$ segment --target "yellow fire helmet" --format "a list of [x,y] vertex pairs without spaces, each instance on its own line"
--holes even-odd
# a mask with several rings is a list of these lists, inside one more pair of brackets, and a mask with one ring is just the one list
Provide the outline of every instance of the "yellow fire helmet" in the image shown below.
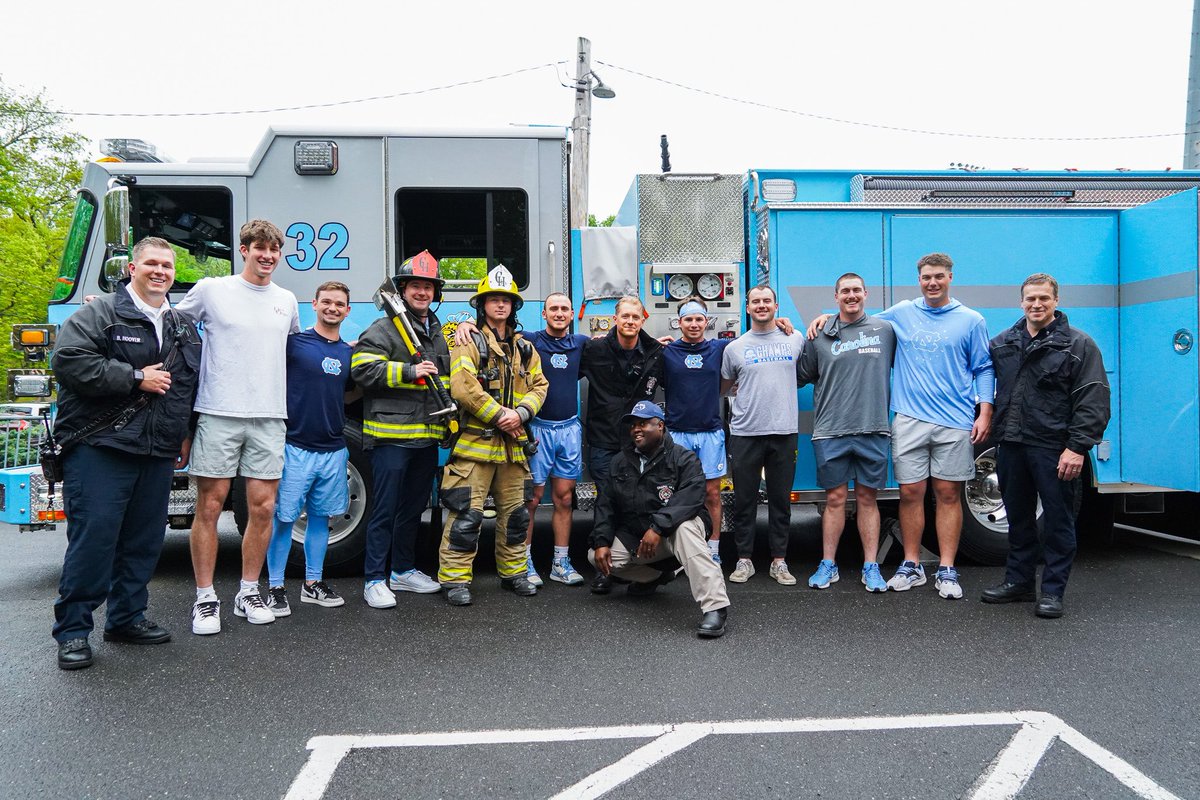
[[474,308],[478,308],[482,298],[489,294],[501,294],[511,297],[514,305],[514,312],[522,307],[523,299],[515,287],[513,276],[509,270],[502,264],[498,264],[479,282],[476,294],[470,298],[469,303]]

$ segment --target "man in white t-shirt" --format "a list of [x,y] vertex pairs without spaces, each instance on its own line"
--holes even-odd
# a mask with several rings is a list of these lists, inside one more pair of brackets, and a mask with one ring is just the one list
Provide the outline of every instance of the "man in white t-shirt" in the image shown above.
[[268,624],[276,619],[260,594],[258,583],[272,529],[272,516],[283,462],[286,427],[286,345],[288,334],[299,331],[297,299],[291,292],[270,283],[280,260],[284,234],[267,220],[252,220],[241,227],[239,238],[244,267],[239,275],[202,279],[177,306],[203,324],[204,342],[199,391],[194,408],[199,416],[189,469],[197,484],[196,512],[191,533],[191,550],[198,595],[192,611],[193,634],[220,633],[220,603],[213,586],[217,547],[217,522],[234,477],[240,473],[245,480],[249,518],[242,541],[242,581],[234,602],[234,613],[254,624]]

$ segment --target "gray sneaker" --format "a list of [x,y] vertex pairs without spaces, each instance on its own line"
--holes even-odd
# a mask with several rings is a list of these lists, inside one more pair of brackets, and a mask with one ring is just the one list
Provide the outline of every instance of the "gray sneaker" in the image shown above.
[[276,618],[289,616],[291,612],[285,588],[282,586],[271,586],[268,590],[268,595],[266,600],[266,604]]
[[734,570],[729,577],[729,581],[737,583],[746,583],[755,573],[755,569],[753,564],[750,559],[739,559]]
[[795,577],[791,574],[787,564],[783,561],[773,561],[769,570],[769,576],[775,580],[780,584],[786,586],[791,586],[796,585],[797,581]]
[[412,569],[402,573],[392,572],[388,584],[389,588],[394,591],[404,591],[424,594],[435,593],[441,590],[441,584],[419,570]]

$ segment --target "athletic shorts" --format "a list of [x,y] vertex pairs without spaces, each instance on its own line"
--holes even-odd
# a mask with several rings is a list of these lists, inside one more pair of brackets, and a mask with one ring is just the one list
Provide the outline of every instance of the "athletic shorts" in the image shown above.
[[713,479],[725,476],[726,472],[726,448],[724,432],[720,430],[703,432],[680,432],[670,431],[671,436],[678,445],[690,450],[697,455],[701,463],[706,479]]
[[349,505],[347,470],[348,452],[346,448],[337,451],[325,452],[310,451],[286,443],[282,476],[278,489],[275,517],[285,523],[295,522],[306,507],[309,513],[316,516],[333,517],[345,514]]
[[239,474],[243,477],[270,480],[279,479],[283,469],[286,421],[278,418],[251,418],[229,417],[200,413],[191,452],[189,472],[193,475],[212,478],[232,478]]
[[533,485],[544,485],[549,477],[553,477],[577,481],[582,475],[582,428],[578,417],[560,421],[544,421],[535,417],[530,423],[530,428],[538,442],[538,450],[529,461]]
[[970,441],[970,431],[952,428],[916,419],[896,413],[892,425],[892,448],[894,472],[898,482],[902,484],[917,483],[931,477],[952,481],[964,481],[973,478],[975,474],[973,446]]
[[861,486],[877,489],[883,488],[886,482],[889,439],[888,434],[860,434],[817,439],[812,441],[816,463],[817,483],[822,489],[829,490],[853,481],[856,487]]

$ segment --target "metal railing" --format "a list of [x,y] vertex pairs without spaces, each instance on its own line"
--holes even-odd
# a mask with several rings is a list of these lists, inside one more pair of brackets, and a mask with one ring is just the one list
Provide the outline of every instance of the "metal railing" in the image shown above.
[[0,413],[0,469],[31,466],[39,463],[38,449],[46,434],[45,426],[41,418]]

